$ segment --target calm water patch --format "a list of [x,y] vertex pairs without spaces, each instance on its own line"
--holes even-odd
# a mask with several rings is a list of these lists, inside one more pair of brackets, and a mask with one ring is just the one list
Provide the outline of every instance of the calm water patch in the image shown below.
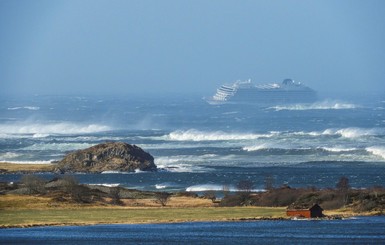
[[18,229],[20,228],[4,229],[0,230],[0,243],[7,244],[104,244],[228,244],[352,244],[385,244],[385,216],[377,217],[360,217],[343,220],[324,220],[312,221],[306,220],[296,221],[292,220],[276,221],[234,222],[204,222],[165,224],[116,225],[75,226],[61,227],[41,227]]

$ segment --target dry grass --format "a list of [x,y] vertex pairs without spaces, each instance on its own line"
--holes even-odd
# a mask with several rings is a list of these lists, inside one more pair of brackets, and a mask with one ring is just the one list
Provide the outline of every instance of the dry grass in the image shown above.
[[[248,219],[269,218],[281,218],[286,217],[284,208],[252,207],[214,207],[205,199],[186,197],[172,197],[166,207],[161,207],[151,199],[147,200],[146,206],[117,206],[97,204],[89,205],[83,205],[63,203],[55,203],[49,198],[45,197],[31,196],[5,195],[0,197],[0,227],[27,227],[37,225],[78,225],[95,224],[126,223],[155,223],[176,222],[199,221],[222,221]],[[138,202],[143,200],[134,200]]]
[[30,173],[37,172],[47,172],[52,171],[55,165],[53,164],[20,164],[16,163],[0,162],[0,169],[6,170],[8,172],[32,172]]
[[[186,197],[171,197],[165,206],[168,207],[213,207],[214,205],[211,200],[207,199],[200,198]],[[161,207],[162,205],[155,199],[121,199],[121,200],[126,207]],[[109,202],[109,198],[105,201]]]

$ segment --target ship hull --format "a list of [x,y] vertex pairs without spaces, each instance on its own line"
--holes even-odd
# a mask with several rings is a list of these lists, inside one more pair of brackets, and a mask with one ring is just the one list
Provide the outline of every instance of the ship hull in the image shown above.
[[284,83],[286,80],[281,85],[277,84],[270,84],[261,86],[253,86],[249,83],[241,83],[242,87],[236,82],[232,87],[224,86],[218,89],[216,94],[212,97],[206,100],[209,104],[215,105],[226,104],[254,104],[264,106],[305,103],[314,103],[317,99],[317,94],[314,90],[299,83],[292,81]]

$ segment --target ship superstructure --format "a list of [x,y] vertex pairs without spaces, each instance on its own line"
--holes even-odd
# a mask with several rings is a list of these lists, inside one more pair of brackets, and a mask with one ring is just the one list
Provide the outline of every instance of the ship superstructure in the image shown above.
[[250,80],[244,81],[238,81],[230,85],[222,85],[211,98],[206,100],[211,104],[241,103],[254,103],[264,105],[281,104],[304,103],[310,103],[315,101],[317,97],[316,92],[312,89],[302,84],[291,79],[285,79],[282,83],[254,84]]

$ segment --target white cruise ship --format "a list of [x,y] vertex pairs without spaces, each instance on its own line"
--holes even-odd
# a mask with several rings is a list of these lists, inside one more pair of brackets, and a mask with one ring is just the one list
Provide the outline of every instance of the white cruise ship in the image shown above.
[[317,95],[314,90],[302,84],[291,79],[286,79],[280,84],[276,83],[262,84],[253,84],[251,80],[243,81],[238,81],[231,85],[222,85],[213,96],[207,99],[207,102],[211,104],[232,104],[246,103],[262,105],[277,105],[282,104],[305,103],[311,103],[317,100]]

